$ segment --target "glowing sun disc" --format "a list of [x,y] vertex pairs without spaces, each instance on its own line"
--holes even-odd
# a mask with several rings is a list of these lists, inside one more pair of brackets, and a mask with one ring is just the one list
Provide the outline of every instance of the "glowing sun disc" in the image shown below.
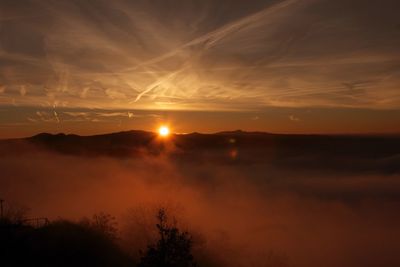
[[158,131],[160,136],[165,137],[169,135],[170,133],[170,131],[168,127],[166,126],[161,126]]

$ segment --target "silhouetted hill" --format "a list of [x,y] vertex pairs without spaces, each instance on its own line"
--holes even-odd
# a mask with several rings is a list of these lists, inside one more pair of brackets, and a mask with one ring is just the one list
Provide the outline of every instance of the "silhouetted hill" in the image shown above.
[[214,160],[229,163],[241,164],[258,163],[297,167],[320,168],[340,168],[357,170],[373,168],[381,168],[390,172],[399,170],[400,146],[400,136],[346,135],[301,135],[275,134],[260,132],[246,132],[238,130],[230,132],[221,132],[213,134],[192,133],[188,134],[175,134],[166,139],[159,138],[156,133],[141,131],[130,131],[90,136],[42,133],[25,139],[3,140],[0,143],[1,150],[10,153],[20,153],[36,151],[37,149],[56,152],[70,155],[89,156],[136,157],[146,154],[155,155],[166,152],[170,157],[183,162],[195,162],[200,163]]
[[154,133],[142,131],[129,131],[123,132],[88,136],[82,136],[69,134],[67,135],[61,133],[54,135],[46,133],[43,133],[24,139],[29,143],[40,147],[67,154],[82,155],[88,155],[92,156],[96,155],[119,156],[129,156],[134,155],[144,148],[150,148],[154,147],[152,143],[156,136]]

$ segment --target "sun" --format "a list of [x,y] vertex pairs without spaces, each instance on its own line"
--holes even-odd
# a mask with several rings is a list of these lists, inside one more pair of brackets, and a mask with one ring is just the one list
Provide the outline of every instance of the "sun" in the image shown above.
[[162,137],[167,137],[170,133],[170,131],[168,127],[166,126],[160,126],[158,130],[159,135]]

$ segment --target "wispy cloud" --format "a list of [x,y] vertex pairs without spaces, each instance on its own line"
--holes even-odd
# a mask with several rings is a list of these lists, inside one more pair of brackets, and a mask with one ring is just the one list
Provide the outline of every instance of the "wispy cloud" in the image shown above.
[[[400,39],[396,25],[400,23],[394,10],[399,6],[394,1],[384,0],[378,7],[372,2],[353,0],[359,4],[357,9],[348,1],[309,0],[237,1],[228,4],[218,1],[189,2],[177,8],[171,8],[163,2],[96,1],[90,4],[80,1],[33,1],[26,5],[13,5],[11,0],[5,0],[0,4],[6,14],[1,20],[2,29],[0,55],[2,105],[15,103],[24,106],[51,106],[55,103],[69,108],[127,109],[221,110],[250,110],[271,107],[338,107],[388,109],[400,108],[399,75]],[[26,15],[27,8],[34,16]],[[19,42],[12,43],[18,37]]]

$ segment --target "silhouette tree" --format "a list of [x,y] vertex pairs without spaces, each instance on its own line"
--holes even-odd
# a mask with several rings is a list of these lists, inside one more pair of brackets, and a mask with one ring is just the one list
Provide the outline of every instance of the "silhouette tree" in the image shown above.
[[92,219],[90,219],[86,218],[86,217],[81,220],[81,224],[84,226],[88,227],[101,233],[113,240],[117,240],[117,234],[118,232],[116,219],[115,217],[103,212],[93,214]]
[[18,205],[14,203],[6,202],[2,199],[1,208],[0,224],[4,224],[21,225],[27,220],[27,216],[29,209],[23,206]]
[[142,256],[140,261],[137,267],[193,267],[197,266],[191,253],[192,245],[192,238],[188,232],[182,232],[176,227],[176,223],[169,225],[167,219],[165,209],[160,209],[157,215],[158,222],[156,226],[158,230],[159,238],[156,244],[149,245],[146,252]]

